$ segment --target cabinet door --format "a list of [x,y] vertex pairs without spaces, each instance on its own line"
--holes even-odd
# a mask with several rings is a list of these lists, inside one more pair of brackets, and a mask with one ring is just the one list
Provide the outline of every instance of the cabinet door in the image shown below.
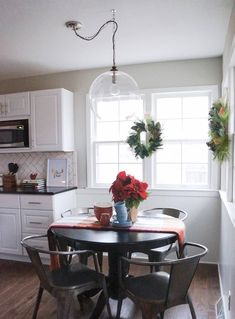
[[13,116],[21,116],[29,115],[30,113],[29,94],[29,92],[21,92],[23,93],[19,93],[9,94],[5,95],[5,103],[4,114],[6,117]]
[[6,110],[5,105],[5,95],[0,95],[0,118],[4,116],[5,114],[5,108]]
[[44,90],[40,91],[31,92],[31,121],[32,129],[32,148],[35,150],[46,150],[50,151],[57,150],[62,150],[62,146],[61,129],[62,131],[61,122],[61,90]]
[[21,239],[21,229],[20,214],[20,210],[18,209],[13,209],[3,208],[5,209],[0,208],[0,252],[3,253],[22,255],[22,248],[20,243]]

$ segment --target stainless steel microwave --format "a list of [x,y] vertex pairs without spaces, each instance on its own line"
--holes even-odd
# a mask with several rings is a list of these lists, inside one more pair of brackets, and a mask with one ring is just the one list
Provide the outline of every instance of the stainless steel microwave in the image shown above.
[[29,130],[28,119],[19,119],[21,120],[0,121],[0,148],[18,148],[29,147]]

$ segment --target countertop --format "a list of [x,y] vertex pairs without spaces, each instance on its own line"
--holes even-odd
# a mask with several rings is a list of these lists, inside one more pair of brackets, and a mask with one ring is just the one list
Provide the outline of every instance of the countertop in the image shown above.
[[77,189],[77,187],[73,186],[70,186],[66,187],[47,187],[39,190],[27,189],[18,188],[10,190],[2,187],[0,187],[0,194],[23,194],[42,195],[53,195],[69,191]]

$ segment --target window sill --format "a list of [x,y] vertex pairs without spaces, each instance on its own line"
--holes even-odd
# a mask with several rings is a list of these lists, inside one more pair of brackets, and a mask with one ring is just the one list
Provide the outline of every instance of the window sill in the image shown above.
[[[200,189],[149,189],[150,196],[169,196],[190,197],[219,197],[219,192],[218,190]],[[109,194],[109,189],[107,188],[78,188],[78,194],[105,194]]]

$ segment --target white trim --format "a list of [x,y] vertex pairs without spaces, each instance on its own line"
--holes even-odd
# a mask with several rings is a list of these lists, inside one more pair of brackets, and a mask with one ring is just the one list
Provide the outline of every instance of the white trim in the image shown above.
[[92,160],[93,156],[93,152],[91,148],[91,129],[92,125],[91,121],[93,121],[92,119],[90,107],[90,103],[88,95],[86,97],[86,142],[87,148],[86,146],[87,156],[87,184],[90,188],[93,182],[92,180],[93,176],[93,164],[92,166],[93,161]]
[[224,314],[224,319],[228,319],[227,314],[225,300],[225,295],[223,293],[223,285],[221,275],[220,264],[218,264],[218,271],[219,281],[220,291],[220,295],[222,299]]
[[173,93],[177,92],[179,93],[179,92],[183,93],[184,91],[187,95],[188,91],[196,91],[200,92],[202,91],[209,92],[213,92],[213,94],[212,95],[216,97],[217,99],[219,90],[218,85],[205,85],[203,86],[197,86],[173,87],[161,88],[145,89],[139,90],[139,93],[142,94],[160,93],[164,94],[164,92],[168,94],[169,93],[175,94]]
[[[211,190],[205,189],[207,190],[201,189],[167,189],[149,189],[150,196],[167,196],[172,197],[170,196],[189,197],[219,197],[219,191],[217,190]],[[92,196],[97,194],[104,195],[109,195],[109,189],[107,188],[78,188],[77,191],[77,195],[90,195]]]

